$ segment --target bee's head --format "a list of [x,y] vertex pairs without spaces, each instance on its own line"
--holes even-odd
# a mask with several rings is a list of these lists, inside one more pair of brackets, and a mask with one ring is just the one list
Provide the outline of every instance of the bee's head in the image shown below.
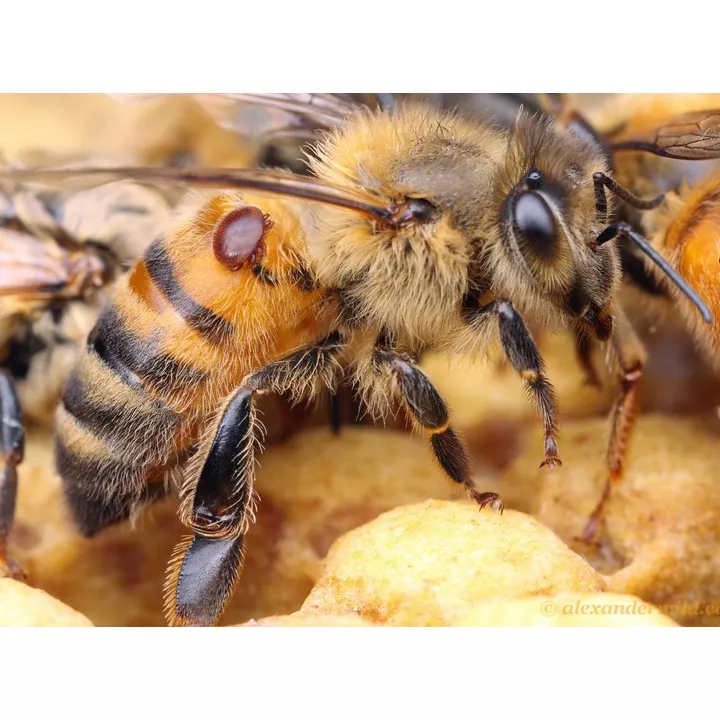
[[599,172],[608,173],[607,160],[598,149],[572,134],[560,133],[549,120],[521,116],[508,139],[508,146],[493,189],[491,224],[496,226],[495,263],[501,275],[512,275],[512,285],[523,284],[561,310],[594,327],[598,316],[608,305],[620,278],[618,253],[613,243],[598,248],[596,241],[612,212],[610,196],[599,206],[593,176]]

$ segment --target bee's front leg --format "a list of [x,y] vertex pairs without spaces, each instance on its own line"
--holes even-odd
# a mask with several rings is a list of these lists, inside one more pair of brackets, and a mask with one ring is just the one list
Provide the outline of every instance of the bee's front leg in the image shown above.
[[561,466],[562,462],[558,456],[557,438],[556,403],[554,389],[544,374],[544,364],[538,348],[521,317],[509,301],[499,299],[466,313],[466,320],[471,326],[476,323],[485,321],[490,313],[495,315],[498,322],[501,344],[508,361],[525,382],[527,389],[537,408],[543,422],[545,459],[540,466]]
[[373,366],[376,376],[388,371],[392,380],[391,385],[393,392],[401,401],[414,423],[422,429],[429,437],[434,454],[440,465],[453,482],[463,485],[482,508],[489,505],[502,513],[504,507],[500,496],[495,493],[478,491],[473,482],[468,455],[462,442],[450,425],[447,408],[442,398],[428,377],[409,357],[378,346],[373,353]]
[[20,405],[11,376],[4,369],[0,374],[0,451],[4,465],[0,479],[0,576],[23,577],[22,571],[8,556],[8,540],[14,517],[18,482],[17,467],[24,459],[24,429]]
[[201,444],[180,494],[180,514],[182,521],[194,531],[194,535],[183,539],[176,548],[170,565],[165,589],[167,618],[170,625],[214,625],[224,610],[242,571],[245,534],[253,516],[254,459],[260,433],[260,425],[256,417],[255,396],[269,392],[281,393],[289,392],[296,398],[314,394],[320,380],[332,388],[340,368],[334,356],[343,348],[341,334],[333,333],[318,345],[296,352],[253,373],[227,399]]
[[616,304],[614,330],[612,338],[612,347],[619,367],[621,386],[620,392],[612,411],[611,430],[607,454],[608,474],[602,496],[584,529],[581,538],[584,542],[590,543],[595,539],[604,508],[610,496],[612,483],[619,480],[622,476],[630,438],[637,414],[641,382],[646,358],[646,353],[641,341],[621,307]]

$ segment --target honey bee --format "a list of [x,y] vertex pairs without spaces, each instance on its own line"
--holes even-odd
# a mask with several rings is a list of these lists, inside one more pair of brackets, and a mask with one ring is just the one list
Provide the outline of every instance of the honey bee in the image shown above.
[[[599,113],[603,131],[597,128],[575,108],[567,96],[550,95],[539,98],[538,107],[551,116],[560,127],[583,136],[605,154],[616,179],[635,193],[663,193],[652,206],[641,210],[628,206],[618,208],[617,221],[635,227],[655,249],[661,260],[652,261],[637,255],[630,243],[622,242],[619,247],[625,277],[649,299],[650,309],[659,300],[673,303],[706,360],[716,369],[720,369],[720,339],[717,323],[703,322],[681,288],[669,280],[664,268],[669,265],[697,290],[714,316],[720,312],[720,110],[712,108],[720,99],[716,96],[643,96],[628,105],[627,99],[613,99],[608,110]],[[613,411],[624,418],[625,431],[610,444],[608,454],[609,474],[604,491],[581,536],[585,542],[591,542],[597,535],[600,520],[614,482],[620,481],[638,403],[641,379],[646,357],[640,341],[635,334],[625,351],[635,366],[631,375],[621,378],[628,389],[625,402]],[[594,372],[589,359],[591,343],[579,336],[578,348],[580,359],[592,379]]]
[[[71,172],[99,182],[120,178],[225,190],[205,197],[147,250],[144,256],[122,280],[89,337],[86,351],[68,381],[57,415],[56,459],[67,499],[82,532],[91,536],[174,488],[180,499],[179,515],[192,534],[180,541],[170,563],[166,586],[166,617],[171,625],[216,624],[232,594],[242,567],[245,537],[254,509],[254,461],[261,435],[255,403],[265,393],[291,392],[297,400],[343,383],[352,383],[373,413],[383,415],[395,402],[404,408],[446,474],[484,508],[504,509],[500,496],[476,488],[464,444],[453,428],[444,402],[416,361],[427,348],[479,354],[498,341],[539,411],[544,433],[544,466],[560,465],[554,392],[532,334],[537,329],[582,328],[600,341],[610,341],[629,380],[636,369],[632,331],[617,296],[621,273],[616,238],[626,237],[658,264],[709,320],[709,311],[692,290],[631,226],[613,221],[617,197],[637,208],[655,207],[660,200],[643,201],[612,179],[608,159],[597,147],[539,117],[522,114],[509,129],[408,102],[370,111],[322,98],[285,96],[282,100],[301,114],[316,113],[320,101],[333,129],[318,142],[309,161],[312,178],[264,170],[186,170],[175,168],[88,168]],[[68,173],[40,169],[8,172],[12,178],[62,178]],[[613,430],[616,446],[624,432],[625,388]]]

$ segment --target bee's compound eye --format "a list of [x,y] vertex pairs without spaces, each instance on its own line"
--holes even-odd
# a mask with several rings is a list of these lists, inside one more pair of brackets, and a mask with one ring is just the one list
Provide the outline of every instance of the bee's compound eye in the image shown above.
[[420,198],[412,198],[408,200],[408,205],[412,215],[413,221],[417,223],[424,223],[433,221],[437,216],[437,210],[435,206],[427,200]]
[[238,270],[245,262],[249,258],[258,252],[268,226],[267,218],[258,207],[248,206],[230,212],[219,222],[214,231],[213,246],[214,253],[219,262],[232,270]]
[[556,225],[555,220],[549,207],[541,195],[533,192],[525,192],[519,196],[515,204],[514,211],[515,227],[537,256],[550,258],[553,254],[555,249]]

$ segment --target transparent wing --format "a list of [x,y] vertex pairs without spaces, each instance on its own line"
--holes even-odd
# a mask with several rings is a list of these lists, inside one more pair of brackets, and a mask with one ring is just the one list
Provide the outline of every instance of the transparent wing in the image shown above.
[[70,279],[68,268],[68,255],[64,250],[51,243],[38,240],[26,233],[6,228],[0,228],[0,297],[15,295],[35,297],[49,297],[63,289]]
[[[294,137],[300,139],[315,139],[319,132],[341,126],[349,115],[360,106],[383,104],[382,96],[376,96],[374,101],[365,95],[354,98],[349,95],[339,94],[286,93],[282,94],[190,94],[223,128],[244,136],[279,137]],[[114,94],[110,96],[122,103],[148,102],[163,95]]]
[[623,139],[610,145],[612,151],[633,150],[646,151],[663,157],[692,160],[706,160],[720,158],[720,109],[687,113],[670,118],[659,126],[637,135]]

